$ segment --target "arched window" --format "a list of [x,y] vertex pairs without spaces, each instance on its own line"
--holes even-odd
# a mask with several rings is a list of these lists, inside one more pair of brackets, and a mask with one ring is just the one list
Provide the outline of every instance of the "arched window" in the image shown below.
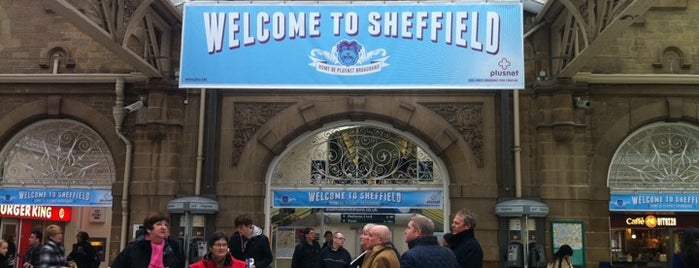
[[0,153],[0,183],[3,187],[20,186],[57,186],[110,188],[115,180],[115,170],[112,156],[104,141],[94,130],[79,122],[67,119],[51,119],[37,122],[27,127],[15,135],[4,147]]
[[[413,212],[424,215],[434,220],[436,232],[440,232],[449,229],[445,223],[445,216],[449,216],[447,195],[448,175],[441,160],[419,139],[408,133],[397,130],[386,124],[372,121],[352,122],[343,121],[325,125],[323,129],[307,133],[289,144],[288,148],[273,161],[268,174],[268,180],[272,198],[268,199],[269,216],[268,221],[275,230],[305,225],[312,226],[326,226],[333,225],[339,229],[338,224],[361,224],[362,220],[357,221],[354,217],[374,217],[388,224],[406,224]],[[362,199],[361,194],[394,192],[399,196],[408,196],[400,203],[382,204],[376,205],[376,200]],[[317,192],[339,194],[346,197],[333,197],[344,202],[323,202],[319,200],[305,200],[306,195]],[[298,200],[293,196],[275,196],[280,192],[302,193]],[[272,204],[285,203],[291,199],[296,200],[298,206],[276,206]],[[434,206],[420,206],[405,200],[440,205]],[[348,197],[358,193],[361,197]]]
[[298,186],[358,186],[375,184],[386,185],[441,185],[445,182],[443,172],[431,153],[415,139],[380,126],[354,123],[346,123],[314,133],[295,144],[281,155],[272,173],[271,184],[275,187]]
[[672,192],[699,191],[699,127],[684,123],[654,123],[641,128],[628,136],[614,154],[608,173],[608,186],[612,192],[665,191]]

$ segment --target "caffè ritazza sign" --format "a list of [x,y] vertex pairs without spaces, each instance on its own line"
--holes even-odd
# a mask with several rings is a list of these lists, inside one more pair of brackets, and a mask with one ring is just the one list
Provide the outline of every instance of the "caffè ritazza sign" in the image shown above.
[[645,226],[649,228],[653,228],[657,226],[677,226],[677,221],[675,217],[657,217],[653,215],[648,215],[645,217],[636,217],[634,218],[630,217],[626,219],[626,225],[631,226]]

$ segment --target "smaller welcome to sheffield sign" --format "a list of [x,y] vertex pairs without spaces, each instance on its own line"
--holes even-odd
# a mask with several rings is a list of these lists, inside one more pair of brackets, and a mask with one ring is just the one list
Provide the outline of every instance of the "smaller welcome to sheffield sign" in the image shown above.
[[521,1],[505,2],[304,2],[196,2],[187,2],[184,8],[184,17],[180,77],[180,88],[268,88],[333,89],[524,89],[522,6]]

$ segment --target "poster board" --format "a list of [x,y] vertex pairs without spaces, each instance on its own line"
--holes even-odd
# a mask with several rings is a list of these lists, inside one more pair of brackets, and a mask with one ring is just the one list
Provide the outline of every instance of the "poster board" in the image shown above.
[[575,268],[585,267],[584,235],[584,226],[583,222],[563,221],[551,221],[551,237],[552,241],[551,245],[552,255],[558,250],[560,246],[567,244],[572,248],[574,253],[570,260]]
[[303,237],[303,231],[304,227],[284,226],[286,227],[278,227],[276,231],[276,253],[275,251],[276,258],[283,259],[291,259],[293,255],[296,245],[300,242],[300,238]]

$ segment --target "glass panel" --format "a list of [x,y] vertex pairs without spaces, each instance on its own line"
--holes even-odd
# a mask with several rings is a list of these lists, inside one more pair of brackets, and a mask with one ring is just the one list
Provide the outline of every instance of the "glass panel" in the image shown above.
[[612,229],[612,257],[614,262],[623,263],[666,263],[671,261],[673,244],[672,233],[672,229],[662,228],[658,229],[636,228],[629,228],[625,229]]
[[41,185],[102,186],[110,188],[115,179],[114,165],[111,157],[111,153],[102,139],[97,133],[85,125],[76,121],[64,119],[58,120],[46,120],[38,122],[22,130],[10,140],[0,153],[0,184],[6,187],[10,186]]
[[671,191],[676,192],[699,191],[699,127],[683,123],[659,123],[649,125],[636,131],[627,138],[618,149],[614,156],[610,166],[608,179],[610,188],[613,192],[646,190],[651,191]]

